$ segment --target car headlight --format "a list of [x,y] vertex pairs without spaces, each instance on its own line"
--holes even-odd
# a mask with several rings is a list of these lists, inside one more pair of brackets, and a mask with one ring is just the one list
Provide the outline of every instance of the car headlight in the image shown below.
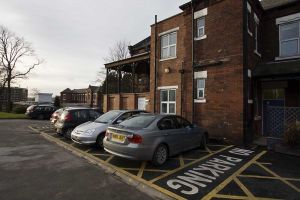
[[84,133],[84,135],[91,136],[95,131],[95,129],[88,129],[90,130],[86,130]]

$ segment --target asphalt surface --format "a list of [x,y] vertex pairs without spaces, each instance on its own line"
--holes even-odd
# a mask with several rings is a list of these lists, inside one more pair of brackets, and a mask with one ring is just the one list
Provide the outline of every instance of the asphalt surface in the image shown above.
[[151,198],[132,187],[124,183],[115,176],[107,174],[100,168],[73,154],[54,144],[49,142],[26,127],[30,124],[37,124],[42,125],[48,123],[47,121],[15,120],[0,120],[0,199],[10,200],[13,199],[31,200],[40,199],[46,200],[67,199],[77,200],[92,199],[141,199],[146,200]]

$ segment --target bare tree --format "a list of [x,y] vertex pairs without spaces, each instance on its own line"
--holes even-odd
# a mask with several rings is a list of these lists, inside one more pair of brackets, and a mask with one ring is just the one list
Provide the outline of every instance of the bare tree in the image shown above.
[[40,94],[40,90],[37,88],[32,88],[30,94],[31,97],[35,97],[39,92]]
[[[117,41],[115,45],[109,48],[109,52],[107,56],[102,59],[107,63],[113,62],[128,58],[130,56],[128,47],[130,44],[131,43],[125,40],[119,40],[121,41]],[[96,82],[100,82],[102,85],[106,78],[106,71],[104,67],[100,69],[100,70],[97,74]]]
[[35,53],[30,43],[26,42],[24,39],[17,36],[6,28],[0,25],[0,61],[1,85],[3,89],[6,85],[8,89],[7,96],[7,104],[8,102],[7,110],[11,112],[11,84],[19,79],[27,78],[27,76],[34,68],[42,63],[42,61],[36,57]]
[[109,48],[109,52],[107,56],[108,57],[103,58],[106,63],[114,62],[117,61],[128,58],[130,56],[128,47],[130,44],[131,43],[125,40],[119,40],[114,46]]

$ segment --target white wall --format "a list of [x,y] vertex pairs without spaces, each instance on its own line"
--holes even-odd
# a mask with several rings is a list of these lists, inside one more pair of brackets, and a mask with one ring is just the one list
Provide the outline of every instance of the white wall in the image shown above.
[[51,103],[52,101],[52,93],[38,93],[35,98],[35,102],[42,103]]

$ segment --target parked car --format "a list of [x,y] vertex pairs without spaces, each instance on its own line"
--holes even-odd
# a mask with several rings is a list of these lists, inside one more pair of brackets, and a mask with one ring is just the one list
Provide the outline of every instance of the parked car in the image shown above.
[[62,108],[57,110],[51,115],[50,122],[53,126],[55,123],[56,123],[60,116],[63,112],[64,108]]
[[89,121],[93,121],[99,117],[100,113],[90,108],[78,107],[69,107],[65,109],[64,109],[56,123],[54,125],[57,130],[57,133],[64,136],[68,138],[71,138],[71,133],[75,127],[79,125]]
[[92,122],[88,122],[79,126],[75,128],[71,134],[71,138],[75,143],[84,144],[88,145],[95,144],[100,147],[104,146],[103,145],[103,138],[105,137],[105,133],[108,126],[115,124],[118,124],[122,122],[132,116],[135,115],[142,113],[146,113],[146,111],[138,110],[113,110],[104,114]]
[[52,114],[56,109],[54,106],[50,105],[32,105],[27,108],[25,115],[29,117],[29,118],[42,120],[44,119],[48,119],[50,118]]
[[117,125],[111,126],[108,127],[103,143],[104,149],[108,152],[117,156],[137,160],[150,160],[156,166],[163,165],[169,157],[194,148],[199,147],[205,148],[208,137],[206,130],[195,125],[180,116],[151,114],[141,114],[141,115],[133,117]]

